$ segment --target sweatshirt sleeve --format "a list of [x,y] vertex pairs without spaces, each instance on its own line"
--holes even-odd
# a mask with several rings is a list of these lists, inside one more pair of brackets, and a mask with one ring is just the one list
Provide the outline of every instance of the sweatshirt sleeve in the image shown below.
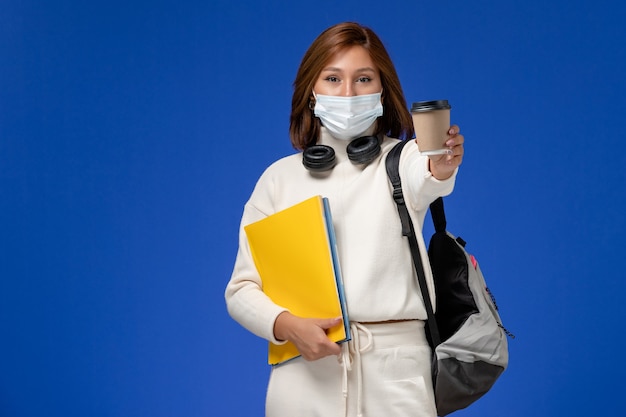
[[432,175],[429,168],[429,158],[420,154],[417,145],[413,144],[407,144],[403,150],[400,162],[400,174],[402,181],[405,198],[412,209],[418,212],[425,212],[430,204],[439,197],[447,196],[453,191],[458,170],[458,167],[451,176],[451,177],[445,180],[439,180]]
[[250,203],[246,203],[239,231],[239,247],[233,271],[224,293],[228,311],[231,317],[252,333],[276,344],[286,343],[277,340],[274,335],[274,323],[278,315],[287,310],[275,304],[262,290],[261,280],[254,263],[245,232],[244,226],[267,216]]

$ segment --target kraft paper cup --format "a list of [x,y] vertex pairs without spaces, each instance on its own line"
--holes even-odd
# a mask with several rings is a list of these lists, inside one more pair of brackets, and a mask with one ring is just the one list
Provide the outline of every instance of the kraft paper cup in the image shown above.
[[447,100],[436,100],[434,101],[428,101],[414,102],[411,107],[411,112],[414,125],[416,139],[420,152],[425,155],[433,155],[448,154],[452,151],[445,146],[450,126],[450,111],[451,107]]

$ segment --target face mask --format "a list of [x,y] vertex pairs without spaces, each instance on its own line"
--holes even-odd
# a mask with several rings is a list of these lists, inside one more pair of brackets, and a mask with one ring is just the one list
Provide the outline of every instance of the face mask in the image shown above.
[[344,140],[350,140],[360,136],[371,127],[377,118],[383,114],[383,107],[381,101],[381,93],[346,97],[338,96],[316,95],[313,93],[316,100],[314,111],[314,115],[320,119],[322,123],[331,133],[334,137]]

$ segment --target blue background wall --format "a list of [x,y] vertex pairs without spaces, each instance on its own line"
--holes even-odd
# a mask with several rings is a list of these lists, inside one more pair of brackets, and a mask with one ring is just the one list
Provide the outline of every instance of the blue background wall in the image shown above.
[[272,161],[293,151],[287,138],[292,82],[304,51],[323,29],[342,20],[355,20],[372,27],[389,47],[409,101],[446,98],[453,104],[453,118],[466,136],[466,157],[453,195],[447,201],[451,231],[463,236],[480,261],[507,325],[518,337],[510,342],[511,366],[488,395],[458,416],[622,415],[622,375],[626,371],[618,342],[625,315],[623,262],[625,154],[624,150],[626,6],[620,1],[332,1],[303,2],[285,1],[62,1],[6,0],[0,6],[0,416],[262,416],[267,375],[265,344],[228,318],[222,296],[235,256],[238,225],[242,207],[263,169]]

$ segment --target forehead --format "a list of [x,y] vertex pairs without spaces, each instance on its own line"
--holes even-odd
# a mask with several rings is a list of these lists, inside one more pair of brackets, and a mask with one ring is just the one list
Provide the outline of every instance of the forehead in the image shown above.
[[365,47],[358,45],[354,45],[342,49],[328,59],[322,70],[323,71],[331,70],[354,71],[361,69],[366,70],[379,71],[373,60],[369,52]]

